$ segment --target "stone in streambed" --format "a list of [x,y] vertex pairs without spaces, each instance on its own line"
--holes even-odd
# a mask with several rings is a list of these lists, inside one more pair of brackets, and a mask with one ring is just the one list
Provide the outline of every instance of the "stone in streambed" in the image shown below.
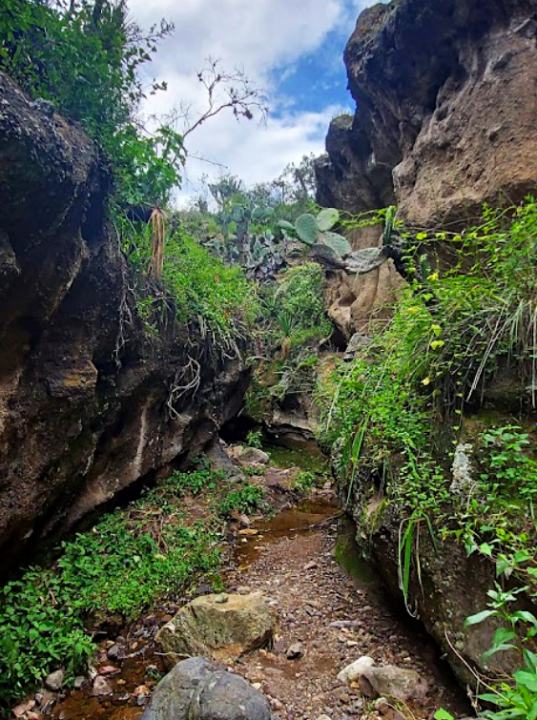
[[190,656],[202,655],[229,662],[254,649],[271,646],[276,627],[276,615],[274,610],[269,604],[268,598],[260,592],[245,594],[232,594],[206,595],[195,599],[183,607],[171,621],[161,628],[156,637],[157,642],[165,655],[169,664]]
[[111,686],[107,680],[101,675],[97,675],[94,680],[92,690],[92,695],[97,696],[104,696],[111,695],[113,691]]
[[216,664],[201,657],[193,657],[179,663],[158,684],[148,707],[142,716],[142,720],[271,720],[271,710],[266,698],[243,678],[219,668]]
[[304,648],[303,644],[299,642],[296,642],[289,646],[286,652],[286,658],[289,660],[294,660],[302,658],[304,655]]
[[64,680],[65,674],[64,670],[60,669],[49,674],[45,680],[45,686],[50,690],[56,692],[62,688]]
[[337,679],[348,684],[357,684],[363,694],[369,697],[382,696],[395,698],[402,701],[406,701],[410,699],[419,699],[424,697],[428,691],[428,687],[426,683],[415,670],[398,667],[394,665],[377,666],[372,658],[364,656],[342,670]]

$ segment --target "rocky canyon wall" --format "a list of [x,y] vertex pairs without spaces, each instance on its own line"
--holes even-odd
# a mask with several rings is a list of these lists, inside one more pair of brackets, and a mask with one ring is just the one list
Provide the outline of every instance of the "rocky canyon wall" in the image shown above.
[[537,188],[537,144],[534,139],[537,116],[537,0],[441,0],[396,0],[364,10],[344,52],[350,90],[358,108],[354,116],[341,116],[332,122],[326,142],[327,154],[316,164],[319,203],[355,212],[396,203],[402,216],[411,224],[419,226],[443,225],[475,215],[483,203],[515,202]]
[[[509,205],[537,192],[537,0],[398,0],[364,10],[344,52],[350,88],[357,107],[355,115],[336,118],[331,124],[326,143],[327,154],[317,161],[318,202],[352,212],[367,211],[395,204],[406,224],[419,228],[451,229],[479,218],[482,204]],[[495,627],[487,622],[468,631],[464,626],[465,617],[487,607],[487,592],[496,580],[494,563],[480,556],[467,557],[464,547],[452,541],[432,542],[425,530],[419,543],[419,577],[410,578],[409,602],[441,647],[462,683],[473,683],[472,666],[487,672],[481,656],[490,646]],[[380,478],[363,469],[352,486],[350,505],[364,540],[369,539],[373,556],[391,591],[401,597],[399,577],[401,531],[406,521],[403,508],[391,506],[386,512]],[[367,290],[371,283],[368,275],[353,277],[352,293],[339,292],[330,309],[343,321],[361,316],[371,305]],[[516,382],[506,382],[507,391],[495,400],[488,387],[488,410],[508,409],[505,424],[521,414]],[[517,663],[507,653],[495,658],[497,672],[511,672]],[[379,228],[369,240],[369,246],[381,244]],[[341,477],[342,495],[347,498],[349,477]],[[524,609],[532,605],[527,598],[520,600]],[[446,433],[439,425],[436,438]]]
[[[239,409],[249,376],[240,356],[225,360],[204,356],[207,348],[192,329],[178,328],[173,321],[159,335],[148,334],[137,315],[131,277],[115,231],[107,221],[105,211],[110,179],[97,150],[80,129],[58,116],[47,102],[32,102],[4,75],[0,75],[0,542],[3,570],[19,559],[28,545],[38,546],[45,538],[58,536],[96,507],[113,499],[124,489],[163,466],[196,451],[212,438],[220,425]],[[201,360],[200,390],[177,397],[171,413],[168,404],[177,378],[192,356]]]

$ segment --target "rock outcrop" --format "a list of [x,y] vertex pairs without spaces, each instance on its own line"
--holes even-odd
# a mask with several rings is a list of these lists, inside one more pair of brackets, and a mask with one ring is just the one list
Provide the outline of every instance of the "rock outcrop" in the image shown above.
[[537,112],[537,0],[448,0],[432,3],[427,0],[396,0],[364,10],[344,52],[350,90],[358,108],[354,117],[342,116],[332,122],[326,143],[327,153],[317,164],[318,202],[351,211],[368,210],[396,203],[409,224],[431,226],[474,216],[483,203],[514,202],[537,188],[537,146],[533,138]]
[[[165,465],[204,446],[222,424],[239,410],[248,375],[240,356],[224,360],[202,342],[194,327],[179,327],[172,321],[157,336],[147,334],[137,312],[130,274],[115,232],[106,221],[106,203],[110,179],[94,145],[76,125],[70,124],[53,112],[48,103],[32,102],[4,75],[0,75],[0,544],[4,568],[15,562],[27,545],[64,532],[94,508],[113,499],[121,491]],[[190,356],[203,356],[199,390],[173,399],[173,389]]]
[[[328,315],[343,337],[348,340],[356,333],[369,334],[383,322],[391,317],[393,305],[405,283],[397,271],[391,259],[385,258],[381,264],[367,272],[358,274],[341,271],[329,273],[326,281],[325,299]],[[355,251],[376,250],[380,248],[382,240],[382,229],[378,225],[352,231],[347,237]]]

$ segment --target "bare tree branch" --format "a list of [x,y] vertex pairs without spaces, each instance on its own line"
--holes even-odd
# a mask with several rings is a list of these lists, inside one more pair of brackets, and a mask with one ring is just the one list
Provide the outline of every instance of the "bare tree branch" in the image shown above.
[[[230,72],[220,69],[219,60],[208,59],[208,66],[199,72],[197,76],[199,81],[205,88],[207,95],[207,107],[196,120],[183,131],[183,140],[208,120],[218,115],[225,110],[230,110],[237,119],[242,117],[252,121],[256,112],[264,119],[269,111],[263,91],[253,85],[241,69]],[[186,120],[190,111],[189,107],[183,112]]]

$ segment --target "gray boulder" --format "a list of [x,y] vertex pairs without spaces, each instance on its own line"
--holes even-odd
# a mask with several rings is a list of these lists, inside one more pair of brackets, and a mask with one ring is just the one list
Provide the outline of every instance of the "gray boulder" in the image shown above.
[[150,703],[140,720],[271,720],[270,706],[263,694],[251,686],[246,680],[239,676],[221,669],[215,663],[200,657],[194,657],[180,662],[160,681],[155,690]]

